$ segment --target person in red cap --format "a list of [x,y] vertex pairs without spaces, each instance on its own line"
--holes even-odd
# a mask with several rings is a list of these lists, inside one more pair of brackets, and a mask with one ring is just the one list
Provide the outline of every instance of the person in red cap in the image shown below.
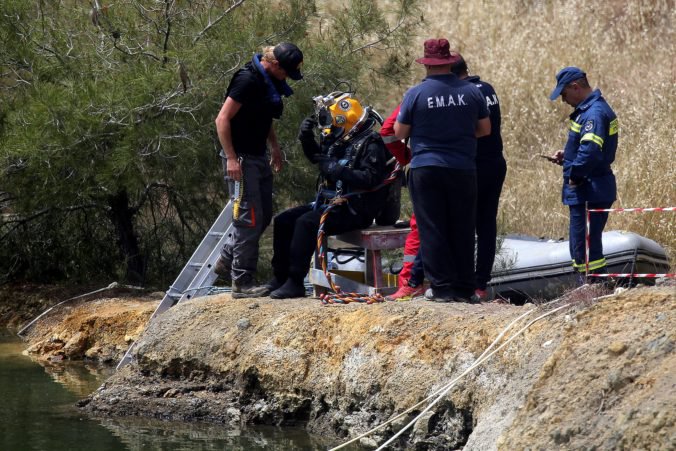
[[451,65],[459,60],[460,55],[450,51],[447,39],[430,39],[424,42],[424,57],[415,61],[425,66],[427,77],[405,93],[394,127],[396,138],[401,139],[410,138],[412,157],[410,167],[409,188],[421,238],[421,249],[424,271],[432,287],[424,293],[427,299],[439,302],[471,302],[475,288],[474,259],[474,234],[477,190],[476,171],[476,158],[477,138],[490,134],[491,127],[486,100],[475,85],[461,80],[451,72]]
[[[225,101],[215,121],[219,140],[222,146],[221,157],[233,207],[233,221],[234,231],[229,235],[214,270],[218,275],[232,280],[233,298],[266,296],[269,292],[268,288],[256,285],[255,276],[258,258],[260,237],[272,220],[272,167],[278,173],[282,167],[282,155],[273,126],[273,119],[279,119],[283,111],[282,97],[292,96],[293,90],[286,84],[286,79],[300,80],[302,76],[300,70],[303,60],[303,54],[297,46],[291,43],[281,43],[275,46],[264,47],[262,53],[254,55],[251,61],[234,74],[227,89]],[[270,148],[270,157],[267,156],[268,144]]]

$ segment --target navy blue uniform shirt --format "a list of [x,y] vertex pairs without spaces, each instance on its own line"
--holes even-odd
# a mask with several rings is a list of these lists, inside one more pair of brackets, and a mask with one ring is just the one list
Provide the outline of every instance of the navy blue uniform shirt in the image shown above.
[[[564,151],[562,200],[565,205],[577,205],[587,202],[613,202],[616,198],[616,181],[610,165],[614,162],[618,141],[618,123],[616,115],[602,96],[600,90],[595,89],[585,100],[579,104],[570,116],[568,139]],[[571,179],[575,182],[575,186],[568,183]]]
[[489,113],[486,102],[480,90],[473,84],[459,79],[455,74],[448,74],[428,76],[419,84],[409,89],[404,96],[397,121],[411,126],[410,141],[412,152],[411,168],[430,166],[438,166],[464,170],[475,170],[477,140],[475,134],[478,120],[488,117]]

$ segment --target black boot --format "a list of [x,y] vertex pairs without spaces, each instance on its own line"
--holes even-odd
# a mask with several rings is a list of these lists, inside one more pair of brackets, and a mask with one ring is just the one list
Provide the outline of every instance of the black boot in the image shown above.
[[276,299],[297,298],[301,297],[305,297],[305,288],[302,282],[296,281],[289,277],[284,284],[279,288],[271,293],[270,292],[270,297]]
[[278,289],[283,285],[286,278],[278,278],[277,276],[273,276],[264,286],[270,291],[268,292],[272,292]]

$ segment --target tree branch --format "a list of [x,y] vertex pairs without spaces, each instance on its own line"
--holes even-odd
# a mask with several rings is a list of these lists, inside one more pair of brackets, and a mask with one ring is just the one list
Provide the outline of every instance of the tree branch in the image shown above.
[[231,68],[226,70],[225,72],[221,73],[217,79],[220,82],[225,76],[234,71],[240,66],[241,62],[241,57],[238,53],[233,55],[237,58],[237,61]]
[[173,4],[173,0],[165,0],[165,10],[166,28],[163,46],[163,65],[168,61],[167,53],[168,49],[168,43],[171,32],[171,27],[172,23],[171,18],[170,11]]
[[215,26],[233,10],[243,4],[245,0],[238,0],[231,5],[228,9],[224,11],[222,15],[218,17],[215,21],[211,22],[209,19],[209,24],[200,32],[197,34],[193,40],[193,44],[202,38],[209,30]]
[[172,200],[172,203],[176,213],[182,226],[186,228],[191,234],[195,234],[189,223],[185,218],[183,213],[179,207],[179,203],[175,192],[171,191],[170,190],[169,195]]
[[379,39],[361,46],[351,51],[350,53],[355,53],[359,51],[367,48],[372,47],[388,38],[392,34],[399,28],[403,25],[404,21],[404,16],[401,16],[397,25],[393,29],[389,30]]
[[12,215],[15,217],[8,220],[7,216],[3,217],[1,221],[0,226],[12,225],[7,232],[0,237],[0,241],[4,240],[9,235],[15,230],[23,225],[28,223],[44,215],[54,211],[72,212],[73,211],[82,210],[92,208],[101,208],[101,206],[92,202],[91,204],[87,204],[64,207],[51,207],[40,210],[31,214],[31,215],[23,217],[19,217],[19,215]]
[[136,206],[130,208],[132,214],[136,214],[141,208],[146,201],[151,190],[157,188],[163,188],[168,191],[172,191],[172,188],[168,185],[164,183],[157,182],[153,182],[147,186],[141,194],[138,202]]
[[113,44],[114,48],[118,50],[127,55],[132,56],[140,55],[147,56],[159,62],[162,62],[163,60],[157,56],[150,52],[144,51],[136,52],[132,52],[128,45],[126,49],[125,49],[119,46],[116,39],[115,41],[114,39]]

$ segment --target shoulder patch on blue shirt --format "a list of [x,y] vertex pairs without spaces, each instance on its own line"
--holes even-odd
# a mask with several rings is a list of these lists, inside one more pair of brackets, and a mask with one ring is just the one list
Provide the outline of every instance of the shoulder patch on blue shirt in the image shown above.
[[584,128],[584,130],[587,131],[593,130],[594,124],[593,120],[589,120],[585,123]]

